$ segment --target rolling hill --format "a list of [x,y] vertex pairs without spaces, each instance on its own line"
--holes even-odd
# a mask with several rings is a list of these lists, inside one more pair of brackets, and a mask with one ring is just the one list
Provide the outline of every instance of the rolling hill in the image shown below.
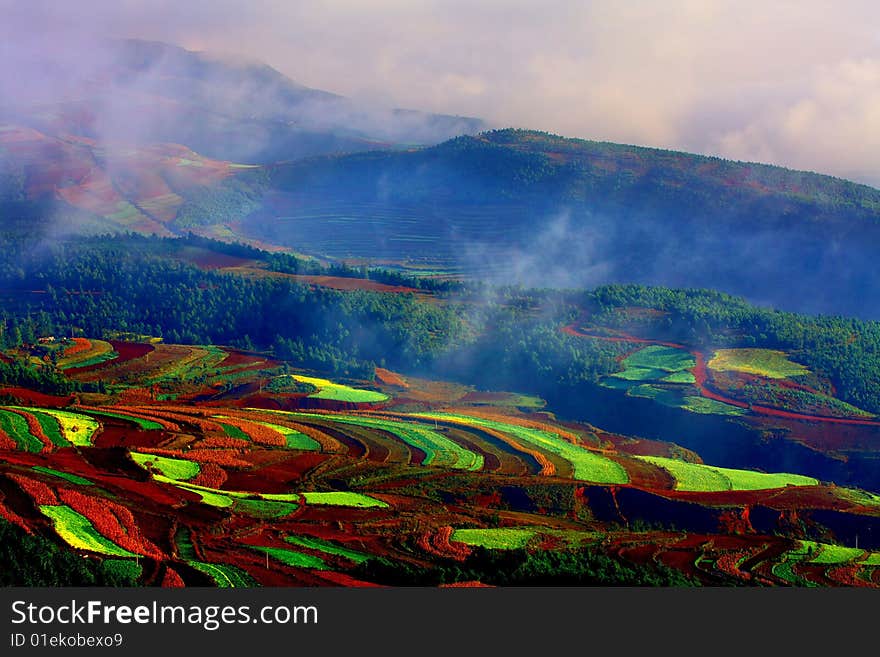
[[270,168],[270,189],[263,208],[243,222],[243,232],[279,244],[340,257],[409,261],[534,286],[576,287],[611,282],[714,288],[791,310],[877,317],[880,309],[873,301],[880,283],[864,275],[880,242],[880,190],[823,175],[676,152],[563,138],[533,131],[503,130],[456,138],[436,146],[402,152],[373,152],[302,160]]

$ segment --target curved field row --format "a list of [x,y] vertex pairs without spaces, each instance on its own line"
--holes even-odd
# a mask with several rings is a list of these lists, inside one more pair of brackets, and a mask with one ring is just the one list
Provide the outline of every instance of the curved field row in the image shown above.
[[224,421],[222,425],[232,437],[238,437],[242,435],[255,443],[267,446],[277,446],[308,451],[318,451],[322,450],[322,444],[309,435],[304,431],[253,417],[249,415],[224,415],[213,415],[212,417]]
[[130,552],[161,559],[165,556],[153,543],[141,534],[134,517],[129,509],[109,499],[86,495],[77,490],[66,488],[59,488],[58,495],[60,501],[88,520],[102,536],[116,545]]
[[446,419],[444,422],[454,427],[458,427],[470,431],[478,431],[506,446],[517,453],[518,458],[529,472],[528,463],[530,458],[537,467],[536,476],[553,476],[557,474],[557,465],[543,452],[538,449],[524,445],[509,434],[485,426],[477,429],[469,423]]
[[181,351],[176,352],[180,356],[170,362],[166,362],[154,372],[144,379],[147,384],[160,383],[170,380],[185,381],[195,376],[206,373],[210,370],[217,368],[228,355],[225,351],[217,347],[209,345],[205,346],[191,347],[179,345],[164,345],[168,347],[178,347]]
[[365,494],[346,491],[335,491],[333,492],[305,492],[301,494],[307,504],[318,505],[340,506],[358,508],[389,508],[390,504]]
[[374,417],[301,413],[295,413],[294,416],[327,419],[340,423],[381,430],[390,433],[406,443],[424,452],[425,457],[421,464],[470,471],[478,471],[482,469],[484,462],[483,456],[465,449],[458,444],[437,432],[415,423]]
[[564,439],[558,433],[530,428],[495,420],[490,420],[475,416],[444,413],[414,413],[412,417],[443,421],[452,421],[485,429],[492,429],[512,436],[519,440],[541,448],[559,456],[571,464],[574,478],[583,481],[613,484],[624,484],[629,482],[629,478],[624,468],[619,464],[603,455],[588,450]]
[[286,565],[298,568],[323,569],[328,569],[327,564],[320,557],[288,549],[282,548],[255,546],[251,546],[252,549],[267,555],[280,562]]
[[328,540],[306,536],[286,536],[284,541],[293,545],[309,549],[344,558],[355,563],[361,563],[369,559],[370,555],[338,545]]
[[37,505],[56,505],[60,504],[58,498],[53,489],[48,486],[41,481],[13,473],[7,473],[6,477],[15,482],[20,489]]
[[31,433],[25,418],[15,411],[8,408],[2,408],[0,411],[0,432],[6,436],[14,443],[13,450],[15,448],[30,452],[37,453],[41,452],[45,446],[43,441],[39,438]]
[[693,463],[664,457],[634,455],[633,458],[648,462],[668,472],[675,480],[675,490],[702,492],[775,489],[790,486],[815,486],[819,484],[818,480],[806,476],[787,473],[768,473],[719,467]]
[[44,435],[57,447],[69,447],[71,444],[63,434],[63,428],[57,418],[41,410],[31,409],[28,412],[38,423]]
[[57,421],[64,439],[74,446],[91,446],[94,435],[100,428],[100,424],[89,416],[73,412],[54,409],[40,409],[24,407],[11,407],[18,410],[50,416]]
[[87,406],[79,406],[77,408],[93,415],[103,416],[126,421],[133,423],[143,430],[163,430],[175,432],[180,431],[180,427],[175,424],[159,418],[154,418],[148,414],[141,413],[134,409],[129,409],[129,407],[113,407],[122,409],[122,412],[104,410],[99,408]]
[[254,580],[244,571],[234,566],[223,564],[217,564],[192,560],[185,562],[190,566],[208,576],[218,588],[248,588],[255,585]]
[[518,426],[554,434],[573,444],[578,444],[582,441],[579,436],[572,432],[555,425],[550,424],[515,415],[510,415],[490,410],[475,408],[459,409],[451,408],[446,411],[453,414],[464,415],[501,423]]
[[161,483],[171,484],[181,489],[199,495],[203,504],[225,509],[259,518],[269,519],[283,517],[296,511],[303,500],[302,496],[296,493],[282,494],[266,494],[237,491],[228,491],[194,484],[170,478],[166,476],[153,473],[153,479]]
[[199,464],[189,460],[167,457],[154,454],[140,453],[131,451],[130,455],[133,461],[143,468],[149,471],[155,470],[165,477],[179,481],[185,481],[195,478],[200,472],[200,468]]
[[[328,453],[346,453],[345,447],[332,437],[308,425],[292,421],[289,417],[285,417],[283,412],[279,412],[266,409],[246,408],[247,415],[240,416],[256,421],[273,424],[283,422],[286,429],[301,433],[317,443],[322,451]],[[232,417],[237,417],[235,410],[229,409],[225,412]]]
[[354,403],[376,403],[386,401],[391,398],[387,394],[375,391],[360,389],[330,381],[326,379],[296,375],[290,375],[295,381],[308,384],[317,388],[317,392],[307,395],[311,398]]
[[[40,441],[43,446],[43,451],[51,451],[55,448],[56,444],[46,433],[43,427],[44,423],[39,420],[34,413],[28,411],[10,407],[13,412],[19,415],[25,420],[29,433]],[[63,440],[68,447],[70,443],[65,440],[61,437],[58,424],[55,422],[55,434],[59,440]],[[44,421],[47,425],[51,425],[51,418],[44,415]]]
[[488,549],[514,549],[526,547],[538,532],[536,528],[489,528],[487,529],[456,529],[452,534],[449,541],[462,543],[474,547],[482,547]]
[[109,361],[117,358],[118,354],[110,343],[102,340],[91,340],[84,338],[74,338],[74,345],[65,349],[57,363],[57,367],[62,370],[78,369],[88,367]]
[[71,546],[75,548],[112,556],[129,557],[135,557],[135,554],[118,546],[99,534],[90,521],[84,516],[65,505],[40,505],[39,510],[52,521],[56,533]]
[[202,414],[190,412],[186,413],[182,412],[178,409],[172,409],[167,407],[157,408],[152,408],[148,407],[144,409],[143,415],[160,421],[163,420],[173,423],[174,426],[180,426],[184,424],[188,424],[194,427],[199,431],[206,434],[215,433],[219,434],[225,432],[222,426],[213,420],[205,418]]
[[269,447],[285,447],[287,443],[287,430],[280,431],[267,423],[238,418],[225,415],[217,415],[216,418],[246,434],[249,440],[256,444]]
[[76,475],[39,465],[36,465],[31,468],[33,471],[59,478],[74,484],[84,486],[93,486],[94,482]]
[[257,422],[256,424],[277,432],[285,437],[285,447],[292,449],[311,451],[316,451],[321,449],[321,445],[312,438],[299,430],[272,423],[264,422]]
[[784,379],[809,374],[810,370],[804,366],[790,360],[785,352],[777,350],[754,348],[743,348],[741,349],[723,349],[717,350],[707,364],[709,369],[722,372],[729,371],[760,375],[772,379]]

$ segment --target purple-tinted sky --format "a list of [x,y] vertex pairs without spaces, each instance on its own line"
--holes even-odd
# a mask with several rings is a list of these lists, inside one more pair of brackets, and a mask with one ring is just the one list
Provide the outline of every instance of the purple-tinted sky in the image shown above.
[[192,49],[227,52],[265,61],[302,84],[384,104],[447,113],[481,116],[495,124],[536,128],[574,136],[680,149],[819,171],[880,185],[880,5],[873,1],[647,0],[643,1],[513,0],[82,0],[75,2],[37,0],[0,0],[0,38],[27,36],[51,49],[82,33],[164,40]]

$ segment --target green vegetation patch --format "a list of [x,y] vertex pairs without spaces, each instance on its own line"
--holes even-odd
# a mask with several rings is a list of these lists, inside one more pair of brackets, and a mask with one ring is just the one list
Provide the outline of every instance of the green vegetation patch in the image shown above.
[[458,529],[453,532],[450,540],[463,543],[472,546],[477,546],[489,549],[510,549],[525,548],[529,542],[533,539],[537,532],[535,528],[490,528],[486,529]]
[[867,558],[860,562],[860,565],[871,566],[880,566],[880,552],[871,552]]
[[846,563],[854,560],[864,555],[864,550],[857,548],[842,546],[834,544],[816,543],[804,541],[814,547],[813,558],[809,559],[809,563],[828,565],[834,565]]
[[632,367],[610,375],[612,377],[628,381],[653,381],[662,379],[669,376],[668,371],[657,369],[636,367]]
[[222,423],[218,423],[222,427],[225,434],[229,437],[246,441],[250,441],[250,437],[238,427],[231,425]]
[[718,415],[737,416],[745,414],[746,410],[733,405],[715,400],[697,396],[685,396],[681,407],[688,411],[700,414],[711,414]]
[[241,569],[231,565],[225,564],[218,564],[196,561],[187,561],[188,565],[210,577],[218,588],[247,588],[255,586],[256,583],[250,575]]
[[145,453],[131,452],[131,458],[140,466],[148,470],[154,469],[166,477],[176,481],[185,481],[195,477],[200,473],[200,468],[199,464],[188,460],[168,457]]
[[413,422],[370,417],[330,414],[293,413],[297,416],[324,420],[385,431],[393,435],[405,443],[424,452],[426,456],[420,465],[431,465],[471,471],[480,471],[484,464],[483,456],[467,449],[436,431]]
[[53,417],[58,423],[65,438],[73,445],[86,447],[91,446],[93,437],[100,427],[99,423],[91,417],[78,413],[53,409],[42,409],[22,408],[29,412],[37,411]]
[[628,483],[629,478],[624,468],[616,462],[600,454],[592,452],[578,445],[573,444],[559,435],[551,432],[477,417],[442,413],[416,413],[411,416],[432,420],[449,421],[477,428],[489,428],[512,436],[517,439],[546,450],[559,456],[571,463],[575,479],[599,483],[618,484]]
[[682,370],[683,371],[674,372],[665,376],[660,379],[661,382],[667,383],[690,384],[696,383],[696,378],[690,371]]
[[254,547],[253,549],[268,555],[286,565],[301,568],[305,568],[321,570],[327,570],[328,566],[322,559],[316,556],[282,548],[262,547]]
[[57,419],[50,415],[35,410],[30,411],[37,420],[44,433],[50,440],[53,444],[59,447],[68,447],[72,444],[64,437],[60,424]]
[[287,448],[293,449],[313,451],[318,451],[322,448],[319,443],[310,437],[297,430],[277,424],[261,422],[256,423],[274,430],[283,435],[285,439]]
[[370,558],[370,555],[343,547],[329,541],[313,537],[299,536],[287,536],[284,541],[293,545],[310,549],[345,558],[356,563],[361,563]]
[[0,429],[16,442],[17,446],[24,451],[39,453],[43,448],[43,444],[41,440],[30,433],[26,420],[21,416],[9,410],[0,409]]
[[131,581],[136,582],[143,576],[143,567],[139,562],[126,559],[106,559],[103,563],[103,568],[110,577],[122,581]]
[[808,557],[815,549],[815,544],[811,542],[803,542],[799,541],[794,549],[790,550],[780,557],[780,561],[772,566],[771,571],[776,576],[790,584],[797,586],[801,586],[813,588],[819,585],[798,575],[794,570],[795,565]]
[[708,363],[708,367],[716,371],[729,371],[740,372],[758,375],[774,379],[780,379],[801,376],[810,373],[809,369],[802,365],[791,361],[786,353],[782,351],[767,349],[753,349],[723,349],[716,351],[714,356]]
[[38,465],[31,468],[35,471],[61,478],[67,481],[78,485],[89,486],[95,485],[94,483],[87,479],[71,474]]
[[644,456],[633,456],[636,458],[653,464],[666,470],[676,480],[675,489],[685,491],[699,491],[706,492],[736,490],[759,490],[781,488],[789,485],[796,486],[809,486],[818,485],[818,481],[813,478],[795,474],[783,473],[770,474],[746,470],[731,469],[692,463],[664,457]]
[[390,506],[385,502],[364,494],[346,491],[337,491],[335,492],[305,492],[301,494],[307,504],[341,506],[361,508],[387,508]]
[[100,534],[95,528],[89,519],[65,505],[40,505],[40,511],[53,522],[55,530],[61,538],[74,548],[86,550],[112,556],[133,557],[137,555],[122,548]]
[[670,373],[691,369],[697,364],[692,354],[682,349],[657,345],[652,345],[639,350],[626,358],[622,362],[627,369],[634,368],[660,370]]
[[318,378],[295,375],[291,375],[296,381],[314,386],[318,391],[308,396],[312,398],[355,403],[374,403],[386,401],[390,399],[389,395],[380,392],[353,388],[343,384],[335,383],[329,380]]
[[299,507],[297,504],[289,502],[261,499],[237,498],[233,498],[232,512],[243,514],[262,519],[275,519],[284,517],[296,511]]
[[[229,491],[207,487],[173,479],[161,474],[153,474],[153,478],[158,482],[171,484],[183,489],[200,495],[202,503],[221,508],[227,508],[237,506],[237,510],[258,517],[279,517],[291,513],[302,501],[302,496],[297,493],[285,493],[277,494],[257,493],[242,491]],[[285,505],[271,504],[277,502]]]

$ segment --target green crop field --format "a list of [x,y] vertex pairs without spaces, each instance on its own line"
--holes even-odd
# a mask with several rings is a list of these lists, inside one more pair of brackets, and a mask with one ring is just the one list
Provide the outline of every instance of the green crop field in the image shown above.
[[620,386],[626,390],[629,396],[651,399],[665,406],[684,409],[693,413],[736,416],[745,414],[745,410],[729,404],[694,395],[683,395],[681,390],[677,389],[660,387],[650,384],[630,385]]
[[736,416],[745,414],[746,410],[733,405],[715,400],[697,396],[685,396],[681,407],[694,413],[719,415]]
[[835,544],[817,543],[807,541],[803,542],[814,547],[813,557],[807,561],[810,563],[829,565],[835,565],[850,562],[864,555],[864,550],[857,548],[841,546]]
[[[229,508],[240,502],[246,502],[239,507],[249,515],[258,514],[276,514],[284,510],[286,515],[294,510],[297,505],[302,502],[303,496],[297,493],[283,493],[277,494],[245,492],[241,491],[227,491],[194,484],[173,479],[161,474],[152,474],[154,480],[163,483],[167,483],[200,495],[202,503],[220,508]],[[287,503],[287,507],[269,504],[261,505],[255,504],[262,501]]]
[[387,394],[375,391],[358,389],[342,384],[335,383],[326,379],[294,375],[290,375],[298,382],[312,385],[319,390],[308,396],[312,398],[355,403],[374,403],[386,401],[391,398]]
[[441,421],[449,421],[477,428],[488,428],[505,433],[528,444],[542,448],[561,457],[570,463],[574,471],[574,477],[579,480],[599,483],[620,484],[628,483],[629,477],[621,465],[603,455],[588,450],[572,443],[555,433],[478,417],[441,413],[413,413],[412,417]]
[[524,548],[536,534],[538,530],[531,528],[490,528],[488,529],[458,529],[453,532],[450,540],[463,543],[472,546],[477,546],[489,549],[511,549]]
[[363,494],[345,491],[337,492],[303,492],[302,496],[307,504],[342,506],[361,508],[387,508],[390,506],[385,502]]
[[59,447],[68,447],[72,445],[64,436],[60,424],[57,419],[52,416],[34,409],[31,412],[37,420],[44,433],[50,440],[53,444]]
[[233,498],[232,512],[240,513],[257,518],[266,519],[276,519],[284,517],[294,512],[299,508],[298,504],[289,502],[261,499]]
[[36,437],[31,434],[28,428],[26,420],[18,414],[4,409],[0,409],[0,429],[16,442],[17,446],[21,449],[25,451],[36,453],[40,452],[43,448],[43,443]]
[[250,438],[247,434],[237,427],[223,423],[218,423],[222,427],[225,434],[229,437],[242,440],[250,441]]
[[304,536],[288,536],[283,540],[293,545],[310,549],[345,558],[356,563],[361,563],[369,559],[370,555],[343,547],[326,540]]
[[482,469],[484,462],[483,456],[466,449],[445,436],[429,428],[413,422],[351,415],[296,413],[290,413],[296,416],[323,420],[382,430],[392,434],[405,443],[423,451],[426,455],[421,464],[471,471],[478,471]]
[[815,543],[799,541],[797,547],[787,552],[780,557],[780,561],[772,566],[771,571],[774,575],[795,586],[816,587],[816,584],[798,575],[794,570],[794,566],[798,563],[803,561],[810,554],[809,550],[811,545]]
[[268,555],[286,565],[301,568],[324,570],[328,569],[327,565],[323,560],[316,556],[282,548],[262,547],[254,547],[253,549]]
[[696,361],[690,353],[676,348],[653,345],[639,350],[629,356],[622,361],[624,369],[609,376],[625,381],[643,382],[660,381],[668,383],[692,383],[696,380],[688,370],[696,366]]
[[732,371],[759,375],[774,379],[781,379],[809,374],[809,370],[804,366],[790,360],[785,352],[767,349],[723,349],[717,351],[714,356],[708,363],[709,368],[718,371]]
[[89,486],[95,485],[94,483],[84,478],[71,474],[43,466],[36,465],[31,468],[35,471],[57,477],[78,485]]
[[667,375],[661,378],[660,381],[666,383],[671,383],[692,384],[696,382],[696,379],[690,371],[682,370]]
[[299,431],[280,425],[263,422],[256,423],[276,431],[284,436],[286,443],[286,447],[293,449],[313,451],[318,451],[322,448],[317,441]]
[[642,456],[633,456],[636,458],[653,464],[667,471],[676,480],[675,489],[685,491],[702,491],[706,492],[734,490],[759,490],[781,488],[788,485],[799,486],[818,485],[817,479],[796,474],[782,473],[770,474],[745,470],[732,469],[692,463],[664,457]]
[[635,367],[628,367],[626,370],[609,375],[612,377],[628,381],[654,381],[663,379],[671,375],[667,371],[658,369]]
[[137,464],[146,469],[152,468],[159,471],[164,476],[174,480],[185,481],[196,477],[200,471],[200,467],[197,463],[187,460],[167,457],[144,453],[131,452],[131,457]]
[[255,586],[256,582],[244,571],[237,567],[225,564],[216,564],[197,561],[187,561],[188,565],[210,577],[218,588],[247,588]]
[[135,581],[139,580],[143,574],[143,567],[139,562],[126,559],[105,559],[102,564],[105,571],[123,579],[129,579]]
[[37,411],[51,416],[57,420],[64,436],[73,446],[86,447],[91,446],[93,436],[100,427],[99,423],[89,416],[73,412],[51,409],[43,409],[21,408],[29,412]]
[[681,349],[656,345],[651,345],[632,354],[622,361],[626,368],[636,368],[662,370],[669,373],[691,369],[697,364],[692,354]]
[[60,537],[73,547],[112,556],[133,557],[137,555],[120,547],[101,535],[87,518],[65,505],[52,506],[48,505],[40,505],[40,511],[53,522],[53,526]]

